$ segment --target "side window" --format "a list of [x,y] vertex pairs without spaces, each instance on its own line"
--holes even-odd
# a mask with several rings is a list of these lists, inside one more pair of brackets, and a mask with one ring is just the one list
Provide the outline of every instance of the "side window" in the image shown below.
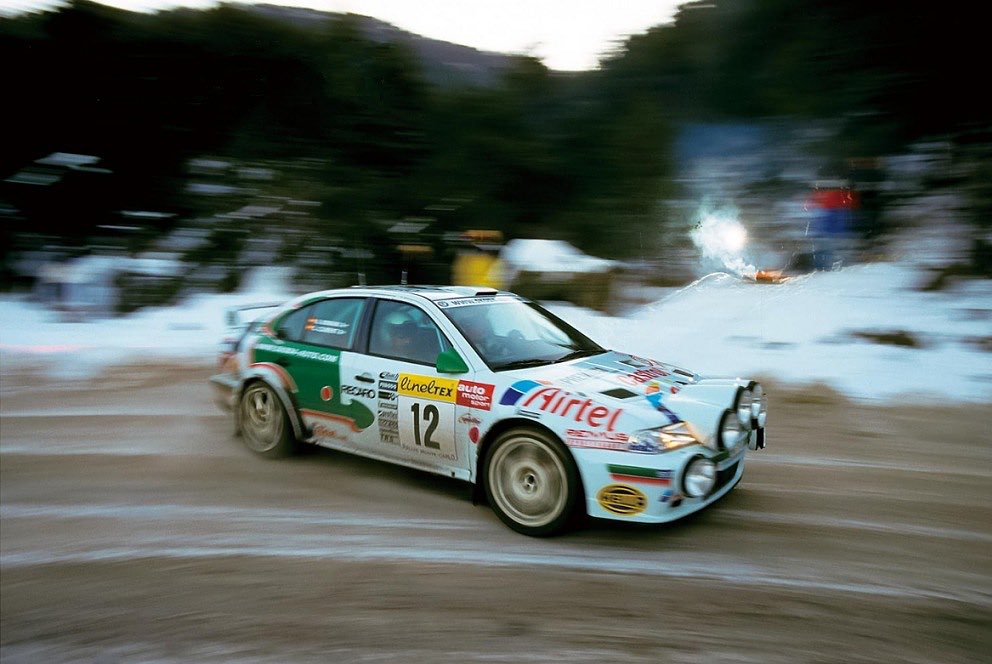
[[450,348],[451,344],[433,321],[421,309],[409,304],[381,299],[376,308],[371,327],[369,343],[369,353],[375,355],[430,365],[435,365],[439,353]]
[[303,335],[304,329],[311,307],[304,307],[286,315],[277,326],[277,332],[280,338],[292,341],[301,341]]
[[357,298],[337,298],[320,301],[311,306],[305,319],[302,338],[305,343],[341,349],[351,349],[366,300]]

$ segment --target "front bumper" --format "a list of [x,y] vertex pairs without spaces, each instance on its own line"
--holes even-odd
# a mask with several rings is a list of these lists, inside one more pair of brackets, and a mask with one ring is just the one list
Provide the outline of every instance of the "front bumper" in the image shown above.
[[[714,451],[701,445],[696,445],[672,452],[654,455],[598,450],[574,450],[584,487],[587,512],[591,517],[647,523],[663,523],[677,520],[704,508],[720,499],[738,484],[743,474],[747,449],[756,449],[759,443],[764,441],[764,433],[756,430],[732,453]],[[700,456],[710,459],[716,464],[716,481],[709,493],[700,497],[691,497],[685,492],[684,477],[686,468],[692,460]]]

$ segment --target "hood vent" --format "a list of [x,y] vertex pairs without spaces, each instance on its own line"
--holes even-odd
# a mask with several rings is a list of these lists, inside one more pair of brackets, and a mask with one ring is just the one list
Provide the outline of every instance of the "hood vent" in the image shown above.
[[638,394],[625,388],[615,388],[601,392],[601,394],[618,399],[626,399],[638,396]]

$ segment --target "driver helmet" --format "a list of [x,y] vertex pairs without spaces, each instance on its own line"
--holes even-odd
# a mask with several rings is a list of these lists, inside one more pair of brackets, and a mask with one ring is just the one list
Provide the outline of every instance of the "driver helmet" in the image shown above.
[[386,341],[395,347],[411,341],[412,335],[412,329],[415,325],[412,319],[406,312],[400,311],[393,311],[388,314],[384,320],[384,334]]

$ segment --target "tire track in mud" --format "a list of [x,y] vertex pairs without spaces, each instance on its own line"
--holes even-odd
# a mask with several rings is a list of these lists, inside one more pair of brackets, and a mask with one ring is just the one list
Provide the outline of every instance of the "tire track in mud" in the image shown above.
[[[718,509],[699,534],[696,551],[631,550],[585,534],[582,542],[516,540],[512,549],[502,546],[493,551],[491,520],[408,518],[381,518],[369,513],[329,513],[317,510],[259,509],[233,505],[4,503],[0,510],[8,534],[43,523],[47,529],[72,535],[71,540],[51,541],[41,548],[5,544],[0,552],[0,567],[9,569],[28,566],[167,558],[189,560],[242,556],[266,558],[360,560],[388,560],[512,567],[550,567],[573,570],[625,573],[760,586],[912,598],[952,600],[992,608],[992,595],[981,590],[981,576],[963,577],[961,586],[944,588],[908,583],[905,575],[889,578],[841,567],[830,574],[805,570],[795,565],[768,564],[781,560],[783,552],[773,556],[775,539],[763,542],[754,555],[727,555],[720,546],[706,546],[708,532],[771,526],[817,531],[831,539],[869,534],[905,538],[911,548],[914,540],[939,538],[987,545],[992,538],[981,532],[922,528],[912,525]],[[112,545],[120,533],[129,545]]]
[[[992,609],[990,454],[984,435],[988,409],[876,410],[842,404],[794,404],[776,411],[781,443],[750,458],[742,484],[717,504],[685,521],[657,527],[598,521],[562,538],[535,541],[508,531],[488,508],[473,506],[461,483],[326,450],[278,463],[255,458],[231,436],[230,420],[216,412],[206,390],[177,380],[110,392],[32,393],[0,401],[0,568],[3,572],[3,651],[12,661],[81,660],[140,642],[134,660],[191,661],[205,647],[239,660],[243,643],[254,643],[261,661],[294,661],[293,648],[320,662],[332,651],[354,661],[386,660],[493,661],[493,649],[507,648],[505,661],[561,660],[561,652],[580,661],[927,661],[936,643],[944,661],[975,661],[988,650]],[[289,643],[275,630],[258,629],[275,614],[298,636]],[[231,630],[254,605],[259,615],[232,638]],[[533,594],[540,611],[513,602]],[[172,630],[167,637],[145,632],[148,625]],[[333,598],[317,594],[313,588],[335,588]],[[940,452],[933,445],[935,430],[942,433]],[[432,629],[445,623],[450,639]]]

